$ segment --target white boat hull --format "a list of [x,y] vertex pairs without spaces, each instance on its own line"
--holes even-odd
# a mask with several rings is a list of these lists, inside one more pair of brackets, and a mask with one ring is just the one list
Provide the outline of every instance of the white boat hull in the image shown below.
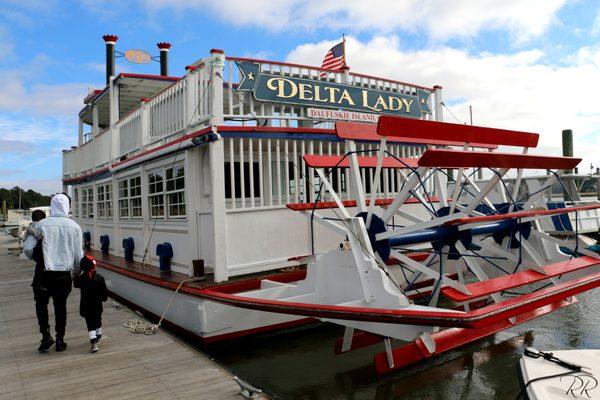
[[160,317],[165,313],[165,320],[175,326],[188,332],[206,342],[210,342],[237,337],[252,333],[301,324],[308,320],[302,317],[266,312],[245,310],[205,300],[199,297],[183,293],[177,293],[173,299],[171,305],[166,309],[174,293],[171,289],[165,288],[127,276],[111,270],[98,266],[98,270],[105,278],[109,291],[137,308]]

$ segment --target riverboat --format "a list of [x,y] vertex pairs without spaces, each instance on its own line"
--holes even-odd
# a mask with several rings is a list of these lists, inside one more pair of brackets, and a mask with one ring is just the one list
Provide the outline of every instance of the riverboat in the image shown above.
[[[202,341],[212,342],[319,320],[344,325],[346,333],[335,346],[339,353],[383,342],[386,350],[374,358],[377,371],[384,373],[478,339],[576,302],[573,295],[600,285],[600,256],[577,240],[565,243],[544,231],[539,221],[555,216],[598,209],[598,202],[549,209],[538,192],[521,200],[503,184],[512,168],[519,184],[525,169],[550,169],[552,173],[542,187],[550,188],[566,170],[576,167],[580,158],[527,155],[527,150],[537,145],[538,134],[444,123],[442,87],[417,85],[343,70],[333,71],[311,66],[229,56],[217,49],[187,67],[184,77],[168,76],[169,43],[159,43],[162,75],[114,74],[115,35],[104,35],[108,59],[106,87],[89,93],[79,114],[79,145],[63,152],[63,185],[73,200],[73,218],[83,227],[85,247],[93,254],[113,296]],[[475,185],[466,170],[486,168],[493,176],[484,187]],[[508,291],[541,283],[548,284],[516,297]],[[499,188],[503,203],[491,203],[487,195]],[[448,170],[457,171],[453,191],[448,190]],[[497,152],[498,146],[513,146],[522,154]],[[456,201],[466,189],[474,196],[469,202]],[[392,339],[408,342],[393,350]],[[572,254],[560,251],[563,243]]]

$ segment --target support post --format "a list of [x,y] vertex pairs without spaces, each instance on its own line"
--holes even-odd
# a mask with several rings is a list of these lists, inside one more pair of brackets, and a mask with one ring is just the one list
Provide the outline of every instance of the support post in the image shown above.
[[141,134],[140,141],[140,151],[146,150],[145,149],[148,144],[150,140],[150,120],[147,99],[141,99],[140,110],[140,130]]
[[81,117],[79,117],[78,130],[78,146],[81,146],[84,142],[84,126],[83,121]]
[[110,162],[118,158],[119,152],[119,133],[118,129],[116,125],[119,119],[119,104],[118,100],[119,94],[119,89],[114,83],[115,78],[111,76],[109,80],[109,108],[110,142]]
[[[227,255],[227,217],[225,205],[224,149],[224,141],[221,139],[210,143],[209,154],[210,160],[211,182],[212,189],[211,196],[213,219],[214,261],[214,276],[216,282],[226,281],[229,277]],[[223,115],[223,70],[225,57],[223,50],[212,49],[210,60],[211,75],[210,88],[210,123],[216,133],[218,126],[223,124],[224,120]]]
[[[562,150],[563,156],[568,157],[573,157],[573,133],[571,129],[562,130]],[[564,194],[564,199],[566,202],[568,198],[573,198],[572,186],[575,186],[571,183],[575,182],[571,179],[566,179],[566,190]],[[568,174],[572,174],[574,170],[566,170],[565,173]]]
[[99,127],[99,123],[98,106],[94,104],[93,106],[92,104],[92,137],[93,137],[97,136],[100,130]]

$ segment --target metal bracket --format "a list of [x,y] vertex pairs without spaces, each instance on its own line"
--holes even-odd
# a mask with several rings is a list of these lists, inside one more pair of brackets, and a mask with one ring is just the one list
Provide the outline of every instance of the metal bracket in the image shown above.
[[430,354],[434,354],[436,351],[436,343],[434,339],[429,333],[425,332],[423,332],[419,337],[419,338],[424,345],[427,350]]
[[350,327],[346,327],[344,333],[343,341],[341,349],[341,353],[346,352],[350,350],[354,333],[354,328]]

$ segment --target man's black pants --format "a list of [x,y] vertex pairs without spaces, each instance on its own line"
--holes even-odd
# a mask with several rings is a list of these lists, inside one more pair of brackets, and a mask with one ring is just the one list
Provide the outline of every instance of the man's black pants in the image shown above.
[[72,288],[71,272],[67,271],[43,271],[42,276],[40,281],[41,285],[37,285],[33,288],[36,312],[39,327],[41,335],[50,335],[50,328],[48,318],[48,304],[52,297],[55,314],[55,325],[56,337],[60,339],[64,338],[67,318],[66,302]]

